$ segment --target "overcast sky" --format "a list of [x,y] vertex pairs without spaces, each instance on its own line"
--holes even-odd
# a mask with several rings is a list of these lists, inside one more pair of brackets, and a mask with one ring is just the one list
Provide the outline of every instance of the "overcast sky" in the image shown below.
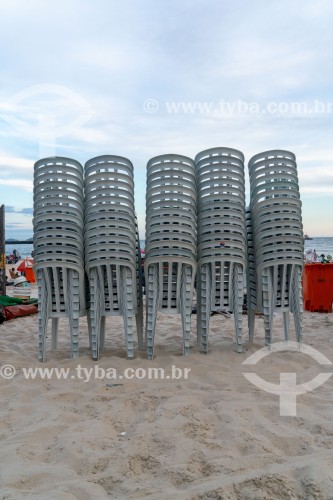
[[[84,164],[89,158],[102,154],[114,154],[128,157],[135,166],[136,201],[141,237],[144,235],[145,199],[145,173],[147,161],[157,154],[178,153],[193,157],[201,150],[217,146],[235,147],[245,153],[246,165],[252,155],[266,150],[279,148],[293,151],[297,158],[303,206],[304,230],[313,236],[333,236],[333,2],[329,0],[229,0],[10,0],[0,0],[0,78],[0,201],[6,205],[7,237],[32,236],[32,186],[33,164],[41,156],[56,154],[75,158]],[[305,103],[307,108],[297,109],[298,103]]]

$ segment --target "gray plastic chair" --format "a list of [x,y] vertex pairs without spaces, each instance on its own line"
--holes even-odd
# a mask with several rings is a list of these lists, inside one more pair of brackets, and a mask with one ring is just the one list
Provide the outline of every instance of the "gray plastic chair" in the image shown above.
[[128,159],[118,156],[104,155],[89,160],[85,165],[85,264],[90,286],[90,314],[92,355],[95,360],[99,359],[100,351],[104,347],[105,333],[105,320],[106,316],[122,315],[124,323],[127,358],[134,358],[133,317],[136,317],[137,332],[139,349],[143,348],[143,323],[141,273],[141,257],[134,203],[133,165]]
[[156,157],[149,160],[147,167],[146,218],[145,273],[147,300],[146,336],[147,352],[148,359],[153,359],[154,353],[154,342],[157,312],[160,311],[166,314],[181,314],[183,335],[183,354],[188,354],[190,349],[190,325],[196,266],[196,189],[195,167],[193,160],[184,156],[171,154]]
[[293,312],[296,332],[296,340],[300,343],[302,339],[301,322],[301,314],[303,305],[301,279],[303,263],[304,246],[302,216],[295,154],[281,150],[274,150],[255,155],[249,163],[251,202],[247,212],[248,252],[249,277],[247,282],[248,290],[248,315],[250,340],[253,340],[255,312],[260,312],[264,313],[265,333],[265,345],[271,344],[272,338],[273,311],[283,312],[285,340],[289,339],[289,313]]
[[71,341],[71,355],[76,358],[79,354],[79,317],[86,314],[86,295],[84,265],[83,230],[83,166],[78,162],[69,158],[59,157],[52,157],[36,161],[34,168],[34,216],[33,220],[34,234],[34,270],[37,276],[38,292],[39,338],[39,359],[44,362],[45,358],[48,319],[52,321],[52,349],[56,349],[57,343],[58,322],[60,317],[67,317],[69,322]]
[[208,337],[211,312],[224,309],[234,313],[236,345],[237,352],[242,352],[242,312],[246,263],[247,245],[245,205],[244,157],[241,152],[230,148],[217,147],[200,152],[195,158],[197,181],[198,205],[198,269],[197,292],[197,322],[198,340],[204,353],[208,353]]

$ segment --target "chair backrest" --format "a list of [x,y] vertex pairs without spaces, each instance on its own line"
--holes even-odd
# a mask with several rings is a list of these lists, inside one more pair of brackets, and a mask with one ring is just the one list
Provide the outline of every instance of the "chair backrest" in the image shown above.
[[272,150],[255,155],[249,162],[250,190],[250,206],[247,213],[248,249],[248,256],[249,276],[248,280],[249,300],[253,306],[262,307],[263,278],[268,276],[272,289],[272,303],[274,308],[290,308],[290,288],[294,273],[301,269],[303,264],[304,244],[301,207],[296,160],[295,155],[289,151],[279,150]]
[[134,202],[133,164],[127,158],[113,155],[104,155],[88,160],[85,165],[85,255],[87,272],[91,267],[111,265],[128,265],[136,274],[137,260],[137,249],[136,220]]
[[186,259],[194,264],[196,260],[196,240],[197,236],[196,219],[196,185],[195,166],[193,160],[184,156],[171,154],[159,156],[149,160],[147,167],[146,218],[146,232],[145,265],[149,265],[151,259],[157,259],[161,257],[172,266],[173,259]]
[[[199,152],[195,158],[196,168],[198,203],[198,229],[197,238],[199,266],[210,262],[216,267],[216,276],[222,276],[235,263],[240,263],[245,270],[247,245],[246,232],[245,198],[244,156],[240,151],[229,148],[218,147]],[[220,278],[216,281],[212,275],[213,282],[219,288]]]

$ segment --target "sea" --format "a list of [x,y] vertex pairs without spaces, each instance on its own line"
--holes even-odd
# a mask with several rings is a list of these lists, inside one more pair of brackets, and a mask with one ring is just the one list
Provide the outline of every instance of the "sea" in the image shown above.
[[333,237],[315,237],[311,239],[313,240],[305,240],[305,250],[312,249],[310,250],[315,250],[318,255],[324,254],[325,256],[329,255],[333,256]]
[[11,244],[6,244],[5,249],[6,254],[7,256],[12,254],[14,249],[16,249],[20,257],[24,258],[27,257],[31,257],[31,254],[33,250],[33,245],[31,244],[24,244],[22,245],[14,243],[9,243]]
[[[316,237],[311,240],[305,240],[305,250],[311,249],[316,250],[317,254],[333,255],[333,237]],[[12,254],[14,248],[16,249],[21,257],[30,257],[33,250],[33,244],[16,245],[15,243],[11,243],[10,245],[6,245],[6,255]],[[145,240],[140,240],[141,248],[145,248],[144,247]],[[13,235],[13,238],[17,239],[19,238],[15,238]],[[27,235],[27,240],[29,237]]]

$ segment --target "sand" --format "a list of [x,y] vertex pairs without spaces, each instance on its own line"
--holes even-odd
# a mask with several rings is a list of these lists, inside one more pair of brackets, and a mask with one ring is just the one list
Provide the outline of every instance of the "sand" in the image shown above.
[[[9,321],[0,326],[0,363],[14,365],[17,374],[10,380],[1,379],[1,418],[0,499],[67,499],[94,500],[111,498],[194,499],[333,499],[333,378],[314,391],[297,397],[297,416],[283,417],[279,416],[279,397],[254,387],[241,373],[253,370],[269,382],[278,383],[280,372],[297,372],[298,382],[310,380],[319,372],[330,371],[305,354],[289,353],[269,355],[255,367],[243,369],[242,362],[251,354],[263,346],[263,319],[257,318],[254,343],[250,344],[247,339],[246,316],[244,316],[244,354],[235,354],[233,319],[214,315],[211,320],[210,349],[207,355],[201,354],[196,344],[196,315],[192,317],[192,347],[190,356],[181,356],[181,317],[158,314],[155,359],[150,363],[143,352],[136,352],[136,359],[129,361],[125,356],[121,318],[108,318],[106,346],[99,361],[94,363],[89,352],[86,319],[81,320],[80,358],[71,360],[67,321],[61,319],[58,350],[52,353],[49,336],[47,342],[47,360],[43,365],[37,361],[37,315]],[[187,379],[137,380],[92,378],[87,382],[77,379],[75,370],[79,364],[86,368],[116,368],[121,375],[126,368],[162,367],[170,374],[172,365],[182,369],[191,368]],[[305,312],[304,317],[304,343],[317,348],[333,361],[333,314],[314,314]],[[22,372],[25,367],[70,368],[70,379],[27,380]],[[274,342],[282,340],[282,323],[280,315],[275,316]]]

